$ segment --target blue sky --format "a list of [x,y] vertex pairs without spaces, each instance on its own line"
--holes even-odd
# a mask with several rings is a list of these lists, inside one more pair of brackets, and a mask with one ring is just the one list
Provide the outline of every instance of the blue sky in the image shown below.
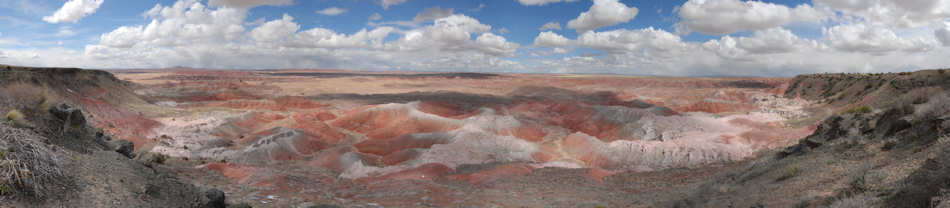
[[[927,0],[910,3],[897,0],[870,0],[856,3],[848,0],[779,1],[704,0],[676,1],[602,0],[498,0],[473,1],[396,0],[199,0],[131,1],[102,0],[0,0],[0,64],[102,68],[159,68],[177,66],[234,69],[289,68],[335,68],[361,70],[466,71],[553,73],[607,73],[685,76],[731,75],[750,76],[787,76],[802,73],[827,72],[876,72],[948,67],[947,55],[950,42],[950,0]],[[545,24],[558,26],[541,29]]]

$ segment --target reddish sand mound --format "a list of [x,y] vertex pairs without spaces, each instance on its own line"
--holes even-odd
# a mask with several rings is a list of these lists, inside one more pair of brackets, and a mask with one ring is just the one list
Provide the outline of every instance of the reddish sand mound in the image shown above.
[[244,150],[246,155],[255,154],[264,154],[275,160],[293,160],[313,153],[324,149],[330,146],[332,142],[338,141],[336,138],[329,138],[319,135],[313,135],[299,130],[286,128],[282,127],[278,127],[268,131],[266,135],[261,137],[256,140]]
[[244,166],[227,163],[212,163],[204,166],[206,168],[210,170],[216,171],[227,177],[240,183],[244,183],[248,182],[249,177],[258,169],[253,167],[248,166]]
[[353,145],[361,152],[384,156],[395,152],[412,148],[428,148],[436,144],[444,144],[448,143],[448,139],[437,135],[406,135],[391,139],[372,139]]
[[[598,112],[595,109],[576,102],[560,101],[543,103],[539,102],[524,102],[512,108],[512,110],[526,117],[543,121],[548,125],[553,125],[562,127],[571,130],[571,132],[582,132],[586,134],[594,136],[605,141],[609,141],[621,139],[618,131],[620,124],[600,119],[596,119],[592,116]],[[526,136],[528,141],[537,140],[537,135],[531,135],[537,130],[528,130],[521,136]]]
[[155,128],[161,126],[161,123],[144,117],[138,113],[129,110],[125,108],[113,105],[101,100],[85,98],[80,98],[84,111],[95,125],[107,131],[118,138],[124,139],[132,142],[136,149],[144,146],[149,140],[146,136]]
[[418,149],[403,149],[386,155],[381,158],[381,162],[385,165],[389,166],[396,165],[401,163],[415,158],[421,155],[422,151]]
[[588,176],[592,179],[597,181],[598,182],[603,182],[604,177],[610,176],[616,173],[617,172],[602,169],[600,168],[591,168],[588,172]]
[[461,119],[469,117],[476,114],[478,112],[474,109],[465,109],[459,104],[455,104],[444,102],[426,101],[419,103],[419,111],[444,117],[450,118]]
[[454,171],[453,169],[447,166],[441,164],[435,163],[428,163],[415,168],[409,169],[372,178],[364,179],[363,180],[368,183],[371,183],[375,181],[386,180],[433,180],[436,178]]
[[548,162],[554,159],[557,154],[558,156],[558,148],[556,143],[554,142],[547,142],[545,143],[539,144],[539,151],[532,153],[531,157],[536,162]]
[[339,144],[346,136],[345,134],[324,123],[324,121],[331,119],[336,116],[328,112],[322,111],[318,111],[316,112],[303,112],[294,114],[293,117],[295,123],[292,127],[313,135],[321,136],[327,142],[331,144]]
[[322,103],[315,102],[311,100],[305,98],[293,96],[284,96],[286,97],[281,97],[273,100],[276,102],[277,106],[274,110],[282,110],[280,111],[291,109],[309,109],[320,108],[330,106]]
[[344,115],[333,122],[332,125],[346,129],[363,133],[368,137],[372,139],[383,139],[396,137],[415,133],[448,131],[459,127],[445,118],[424,113],[414,110],[410,104],[402,104],[394,105],[390,104],[367,109],[363,108],[348,112]]
[[267,124],[272,122],[286,118],[286,116],[279,114],[274,113],[258,112],[254,112],[244,116],[237,120],[234,120],[233,123],[238,127],[245,129],[252,130],[258,129]]
[[313,158],[309,163],[309,165],[322,167],[339,172],[345,171],[346,168],[356,163],[360,163],[371,166],[384,166],[380,162],[380,156],[356,152],[355,148],[347,146],[342,146],[329,149],[313,156]]
[[516,127],[510,131],[502,132],[501,135],[509,135],[514,136],[517,138],[532,142],[538,142],[542,141],[547,134],[542,128],[536,126],[530,125],[521,125],[523,126]]
[[591,142],[598,142],[595,140],[591,141],[588,136],[576,133],[566,136],[561,142],[561,146],[564,152],[583,162],[591,167],[604,167],[608,164],[608,159],[597,151],[596,146]]
[[339,171],[343,171],[345,167],[340,161],[341,156],[354,150],[350,147],[341,147],[339,148],[335,148],[329,149],[318,154],[313,157],[315,158],[311,160],[309,164],[313,166],[319,166],[327,168],[332,170]]
[[744,139],[741,142],[748,144],[757,149],[762,148],[776,148],[783,145],[786,145],[786,141],[797,138],[802,138],[812,133],[818,127],[815,125],[808,126],[795,129],[786,128],[779,123],[768,123],[758,122],[746,119],[740,118],[738,119],[733,119],[728,122],[731,124],[752,127],[753,129],[739,135],[740,138],[724,138],[728,142],[734,142],[735,139]]

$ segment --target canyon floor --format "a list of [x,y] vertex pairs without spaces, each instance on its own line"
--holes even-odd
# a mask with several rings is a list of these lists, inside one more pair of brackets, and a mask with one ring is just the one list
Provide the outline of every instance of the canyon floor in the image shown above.
[[780,78],[676,78],[605,75],[548,75],[460,73],[385,73],[318,70],[222,71],[179,69],[157,70],[111,71],[119,79],[133,83],[132,90],[147,102],[117,106],[137,114],[106,114],[93,120],[112,134],[132,141],[138,151],[168,155],[176,176],[219,189],[254,206],[284,207],[310,203],[354,206],[417,207],[421,206],[540,207],[623,207],[652,206],[657,200],[675,198],[692,183],[741,165],[760,151],[783,147],[814,132],[822,110],[808,108],[810,101],[782,96],[792,79]]

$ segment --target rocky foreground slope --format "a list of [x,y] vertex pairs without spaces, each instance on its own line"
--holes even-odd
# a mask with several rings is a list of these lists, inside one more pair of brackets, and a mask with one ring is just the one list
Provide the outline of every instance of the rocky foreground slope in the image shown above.
[[0,207],[225,207],[225,194],[219,190],[200,188],[168,175],[168,169],[163,167],[164,157],[152,154],[134,155],[132,142],[115,138],[91,124],[99,120],[90,111],[99,115],[104,112],[95,112],[98,105],[105,105],[134,97],[121,97],[132,93],[110,74],[103,71],[56,68],[20,68],[0,65],[0,108],[5,116],[0,124]]
[[834,114],[824,119],[813,134],[800,140],[796,144],[759,157],[743,168],[728,172],[694,187],[685,199],[672,200],[663,205],[675,207],[762,207],[930,207],[950,205],[950,132],[950,70],[925,70],[923,71],[886,74],[839,74],[805,75],[797,77],[785,95],[803,97],[819,102],[818,108],[832,109]]

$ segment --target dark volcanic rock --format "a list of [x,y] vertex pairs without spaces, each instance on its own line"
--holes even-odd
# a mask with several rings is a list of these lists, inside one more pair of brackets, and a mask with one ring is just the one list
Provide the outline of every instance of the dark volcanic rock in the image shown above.
[[886,207],[930,207],[932,198],[940,195],[942,190],[950,189],[950,151],[943,151],[939,156],[927,160],[922,167],[911,174],[908,178],[904,179],[904,185],[892,196],[885,201]]
[[880,116],[876,123],[875,130],[874,129],[875,138],[880,139],[890,136],[899,131],[909,128],[911,124],[906,120],[901,118],[905,116],[905,115],[912,114],[912,107],[910,112],[906,111],[907,107],[902,107],[898,108],[893,108],[886,111]]
[[214,189],[210,189],[205,192],[205,197],[206,197],[208,201],[204,204],[203,208],[224,208],[226,207],[225,198],[225,193],[217,189],[212,188]]
[[131,159],[132,158],[134,157],[133,153],[134,149],[134,145],[133,143],[126,140],[116,140],[112,142],[112,146],[114,147],[114,151],[115,151]]
[[50,108],[49,112],[56,117],[61,120],[69,122],[72,125],[81,125],[87,123],[81,110],[81,109],[72,106],[66,103],[59,103],[54,108]]

